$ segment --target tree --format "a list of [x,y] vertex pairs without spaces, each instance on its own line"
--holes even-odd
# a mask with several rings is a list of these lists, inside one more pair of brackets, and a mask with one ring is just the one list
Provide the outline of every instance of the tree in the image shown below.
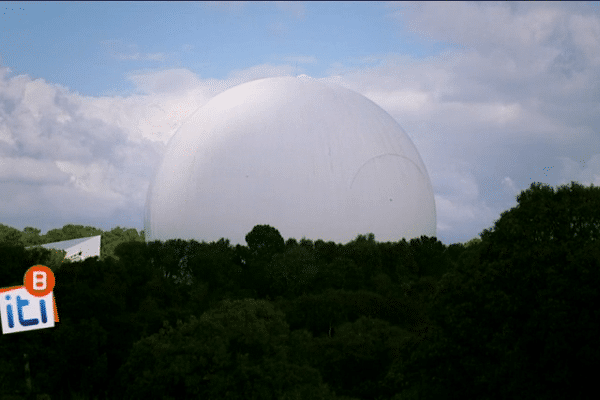
[[285,248],[285,243],[283,238],[277,229],[267,225],[257,225],[246,235],[245,239],[249,248],[253,255],[263,257],[269,257],[274,254],[282,252]]
[[22,233],[15,228],[1,224],[0,225],[0,242],[9,245],[18,245],[22,244]]
[[[54,333],[54,348],[52,352],[55,358],[49,361],[49,365],[54,365],[52,391],[64,391],[68,388],[70,392],[81,393],[91,397],[104,393],[106,383],[109,372],[106,353],[107,349],[107,331],[100,324],[96,318],[82,319],[76,322],[67,317],[61,317],[61,321]],[[47,352],[49,349],[40,349],[39,353]],[[44,356],[36,354],[34,358]]]
[[103,233],[102,230],[89,226],[68,224],[62,227],[63,240],[68,240],[80,238],[84,237],[88,237],[100,235]]
[[344,246],[344,250],[348,257],[352,259],[361,270],[361,279],[369,279],[381,271],[381,257],[380,250],[373,233],[369,233],[368,235],[358,235],[355,239]]
[[248,252],[245,264],[242,269],[242,273],[246,288],[256,290],[258,298],[264,298],[270,294],[271,288],[267,271],[267,266],[275,254],[282,253],[285,249],[285,242],[278,230],[268,225],[257,225],[246,235],[246,239]]
[[390,295],[394,289],[391,278],[386,274],[381,272],[372,277],[370,284],[374,291],[383,295]]
[[25,250],[26,254],[26,259],[30,265],[36,265],[40,264],[49,267],[52,271],[56,271],[59,268],[67,263],[70,263],[70,260],[66,256],[66,250],[51,249],[47,249],[40,246],[35,246]]
[[296,239],[294,238],[288,238],[288,239],[285,243],[286,249],[292,248],[299,245]]
[[[159,330],[166,315],[176,315],[172,309],[163,306],[161,295],[172,296],[174,292],[150,286],[149,281],[153,276],[145,271],[151,267],[143,262],[143,254],[138,245],[132,243],[121,248],[130,256],[117,261],[112,257],[102,261],[95,257],[63,265],[55,273],[57,283],[55,291],[60,319],[58,326],[53,329],[35,331],[40,332],[47,331],[53,340],[50,344],[41,347],[36,357],[46,361],[39,365],[38,373],[51,374],[48,378],[53,396],[71,396],[73,390],[91,398],[96,398],[108,388],[117,370],[123,363],[134,342],[138,341],[145,328],[150,334]],[[143,308],[149,296],[157,301],[161,315],[156,315]],[[87,361],[80,361],[85,354],[91,355]],[[74,346],[73,343],[83,343],[84,347]],[[142,259],[140,263],[136,261],[136,253]],[[180,309],[182,301],[174,301]],[[158,326],[154,329],[155,319],[158,319]],[[70,376],[78,377],[73,381],[69,381]]]
[[335,259],[330,263],[319,268],[316,283],[318,289],[323,290],[331,288],[340,289],[347,289],[356,290],[364,284],[364,269],[361,269],[353,260],[346,257],[340,256]]
[[212,290],[220,290],[224,292],[231,290],[236,287],[240,279],[241,268],[234,263],[235,253],[234,249],[226,239],[220,239],[219,241],[208,243],[198,243],[191,240],[191,245],[187,252],[189,256],[187,262],[188,268],[194,281],[200,281],[208,283]]
[[[152,242],[147,245],[149,249],[149,261],[152,266],[160,270],[165,278],[169,279],[176,283],[190,282],[191,274],[189,266],[189,259],[195,256],[196,250],[199,245],[197,242],[193,241],[188,242],[181,239],[170,239],[165,242],[157,241]],[[145,243],[139,242],[145,246]]]
[[118,226],[109,231],[102,233],[101,248],[100,254],[102,259],[110,257],[119,258],[115,254],[115,249],[119,244],[129,242],[138,242],[143,243],[144,241],[143,236],[140,235],[137,230],[132,228],[128,229],[124,229]]
[[422,236],[419,238],[411,238],[409,250],[412,254],[418,267],[417,275],[420,277],[427,276],[440,277],[451,267],[451,263],[447,253],[446,252],[446,246],[435,237]]
[[592,398],[594,391],[594,368],[600,353],[597,338],[600,334],[600,311],[596,306],[600,301],[600,251],[597,240],[600,217],[600,189],[592,186],[587,188],[572,182],[570,186],[560,186],[557,191],[545,185],[535,184],[517,197],[518,206],[503,213],[492,229],[483,231],[481,242],[469,246],[462,255],[456,269],[441,278],[438,295],[431,308],[429,316],[434,323],[430,342],[425,342],[411,354],[404,373],[411,385],[422,384],[430,393],[421,392],[423,398],[535,399],[576,398]]
[[28,264],[27,256],[27,252],[23,246],[24,245],[3,243],[0,242],[0,281],[3,284],[0,287],[19,286],[23,284],[23,277],[28,268],[32,266]]
[[295,296],[310,289],[311,285],[316,277],[318,270],[313,252],[301,246],[297,246],[283,252],[274,255],[271,262],[267,266],[267,273],[271,281],[273,291],[272,293],[276,295]]
[[43,243],[52,243],[65,240],[69,240],[68,239],[64,239],[64,234],[62,230],[63,229],[51,229],[53,230],[49,230],[46,234],[42,236]]
[[22,236],[25,246],[31,246],[35,245],[40,244],[42,243],[42,239],[40,235],[41,230],[31,227],[25,227],[23,231],[23,236]]
[[384,381],[394,359],[398,357],[400,349],[407,345],[410,337],[406,331],[376,318],[362,316],[355,321],[342,324],[337,330],[337,334],[333,337],[324,336],[316,339],[313,351],[317,357],[316,363],[325,381],[337,394],[356,397],[362,399],[389,399],[394,393],[395,386]]
[[205,313],[199,318],[192,316],[187,323],[178,322],[176,328],[167,324],[159,333],[136,342],[127,362],[120,371],[124,394],[123,398],[172,398],[176,393],[176,398],[231,399],[252,399],[299,398],[322,399],[331,398],[329,391],[321,381],[319,373],[305,363],[297,364],[289,361],[287,345],[289,331],[283,315],[268,302],[260,300],[247,299],[232,301],[224,301],[217,307]]
[[471,246],[476,245],[481,243],[481,239],[476,237],[471,239],[463,245],[465,246],[463,247],[467,248]]
[[320,262],[326,264],[330,263],[339,256],[340,256],[339,247],[334,241],[325,242],[322,240],[317,240],[314,244],[314,249],[317,257]]
[[415,300],[384,296],[366,290],[352,291],[329,289],[320,293],[302,295],[292,299],[285,299],[278,301],[278,306],[286,313],[286,320],[292,329],[306,329],[316,337],[323,336],[329,336],[329,327],[337,329],[341,324],[354,321],[361,316],[367,316],[384,320],[392,324],[406,329],[411,332],[417,337],[423,333],[428,323],[420,309],[426,309]]

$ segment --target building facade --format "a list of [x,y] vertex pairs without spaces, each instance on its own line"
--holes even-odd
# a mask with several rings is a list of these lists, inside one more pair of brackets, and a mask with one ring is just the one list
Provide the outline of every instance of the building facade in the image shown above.
[[65,258],[71,261],[82,261],[89,257],[100,256],[101,235],[96,236],[49,243],[40,246],[48,249],[65,250],[66,254]]

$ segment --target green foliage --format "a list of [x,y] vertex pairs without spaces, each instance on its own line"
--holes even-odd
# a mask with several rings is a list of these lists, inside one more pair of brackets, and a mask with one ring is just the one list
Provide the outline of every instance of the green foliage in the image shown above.
[[22,240],[25,246],[30,246],[37,245],[42,243],[42,238],[40,235],[41,231],[42,230],[31,227],[25,227],[23,231],[22,238]]
[[[226,239],[210,243],[180,240],[146,243],[137,231],[118,228],[103,234],[104,256],[79,262],[60,262],[60,256],[39,247],[23,249],[40,238],[38,229],[28,227],[22,232],[0,225],[0,278],[5,285],[21,285],[25,270],[35,263],[53,266],[58,281],[55,290],[61,321],[56,328],[19,335],[0,335],[0,385],[12,384],[10,391],[23,386],[22,353],[31,355],[31,374],[38,388],[62,399],[79,392],[84,398],[369,399],[512,399],[589,398],[597,358],[600,314],[597,309],[600,265],[598,188],[570,184],[556,190],[537,184],[519,195],[517,207],[504,213],[494,226],[466,244],[444,245],[433,236],[378,244],[372,235],[361,235],[346,245],[304,238],[283,240],[276,228],[258,225],[247,236],[248,246],[231,246]],[[74,225],[51,233],[58,239],[86,236]]]
[[186,282],[187,284],[190,274],[189,263],[183,262],[189,258],[198,244],[196,241],[189,242],[179,239],[174,239],[164,242],[156,241],[148,244],[148,249],[149,259],[146,261],[151,263],[162,272],[163,276],[177,283]]
[[6,243],[0,243],[0,282],[2,282],[2,287],[15,286],[19,286],[23,284],[23,278],[26,271],[31,266],[27,251],[25,249],[22,244],[11,244],[4,242]]
[[591,398],[594,392],[592,371],[600,354],[596,339],[600,333],[600,313],[595,305],[599,303],[600,267],[600,251],[596,242],[599,201],[598,188],[588,188],[572,183],[570,187],[564,186],[555,191],[547,186],[535,184],[518,196],[519,205],[503,214],[492,229],[484,231],[481,243],[469,246],[462,255],[456,270],[443,276],[439,284],[439,293],[428,316],[434,321],[432,340],[424,344],[414,353],[405,370],[414,384],[423,379],[426,386],[447,394],[445,398],[515,398],[520,399]]
[[322,263],[327,264],[331,263],[331,262],[343,254],[340,253],[340,248],[341,246],[332,241],[326,242],[322,240],[317,240],[314,244],[314,248],[316,256]]
[[387,322],[377,319],[362,316],[355,321],[342,324],[333,338],[323,337],[316,340],[314,353],[318,356],[317,364],[325,380],[337,394],[366,399],[388,398],[392,396],[396,388],[392,385],[383,382],[392,363],[399,354],[402,348],[407,345],[407,341],[410,336],[405,330],[392,326]]
[[[285,249],[285,242],[278,230],[268,225],[257,225],[246,236],[246,241],[248,245],[244,253],[244,264],[242,270],[242,278],[245,288],[255,290],[258,297],[264,298],[275,293],[272,293],[273,288],[270,282],[268,266],[275,254],[282,253]],[[240,257],[243,254],[239,253]]]
[[591,186],[587,188],[572,181],[569,186],[565,185],[559,186],[556,191],[552,187],[539,183],[533,183],[529,190],[523,192],[517,197],[518,205],[514,208],[501,214],[501,218],[497,221],[493,230],[483,230],[482,239],[493,237],[495,242],[511,242],[519,248],[525,248],[534,243],[562,243],[566,241],[573,243],[584,243],[591,240],[597,240],[600,236],[600,211],[596,205],[600,202],[600,187]]
[[397,277],[400,282],[404,282],[417,279],[426,276],[430,276],[438,278],[453,267],[446,247],[434,237],[421,236],[420,238],[411,239],[408,243],[405,241],[399,242],[402,249],[399,256],[399,262],[396,268]]
[[[64,252],[36,247],[24,250],[23,243],[34,244],[40,231],[29,227],[22,232],[7,230],[14,246],[4,244],[5,266],[0,273],[7,273],[5,281],[21,284],[24,271],[33,264],[49,265],[55,272],[58,284],[55,289],[61,320],[55,329],[36,332],[42,338],[39,345],[6,345],[0,348],[26,349],[36,361],[32,365],[32,373],[41,390],[57,394],[78,393],[84,397],[103,397],[108,388],[118,399],[127,390],[114,384],[124,378],[116,373],[125,363],[134,343],[144,337],[156,337],[164,321],[172,323],[188,316],[214,313],[223,298],[229,301],[255,295],[278,297],[277,303],[287,310],[284,318],[294,322],[296,327],[310,329],[288,332],[275,351],[255,337],[249,342],[242,340],[242,329],[226,341],[230,356],[228,367],[204,383],[215,393],[224,391],[234,398],[239,393],[227,388],[241,385],[261,399],[276,392],[277,398],[353,399],[349,390],[337,397],[320,378],[328,367],[310,331],[320,338],[337,338],[342,325],[356,322],[362,314],[402,328],[407,338],[417,337],[423,326],[418,285],[406,292],[411,295],[401,301],[398,296],[404,294],[383,269],[372,265],[383,264],[385,251],[371,236],[360,236],[348,246],[304,238],[283,243],[276,228],[256,229],[247,246],[231,246],[226,239],[211,243],[177,240],[144,244],[136,230],[117,228],[102,234],[101,258],[74,262],[64,260]],[[64,240],[98,234],[93,228],[67,225],[41,237],[43,242]],[[74,341],[86,343],[94,360],[79,361],[84,351],[69,348]],[[165,399],[186,388],[185,379],[174,380]],[[0,379],[11,380],[22,379],[11,373],[20,370],[11,363],[3,371]],[[189,388],[195,388],[193,379],[187,378]],[[260,376],[272,377],[261,384]],[[146,365],[133,363],[133,369]],[[235,332],[228,326],[219,329]],[[52,362],[59,357],[63,362]]]
[[[113,381],[118,367],[122,365],[132,345],[145,332],[154,332],[159,329],[171,309],[166,306],[165,296],[173,297],[177,293],[165,290],[161,287],[152,286],[156,274],[147,263],[139,262],[130,263],[126,258],[118,262],[113,258],[102,260],[90,258],[80,262],[76,262],[65,265],[55,272],[56,280],[55,294],[61,321],[54,329],[48,329],[56,340],[62,337],[69,338],[46,346],[56,351],[54,358],[66,361],[57,369],[44,369],[43,373],[54,373],[47,380],[55,383],[53,393],[76,391],[86,396],[102,396],[107,388],[107,383]],[[69,361],[72,357],[82,357],[75,353],[86,354],[85,346],[92,346],[88,352],[93,354],[87,363]],[[130,261],[134,261],[135,249],[126,252],[131,257]],[[76,381],[70,381],[68,376],[82,376]],[[45,365],[59,365],[51,359]],[[156,308],[147,307],[148,302],[156,304]],[[179,308],[181,304],[180,299],[174,299]],[[88,339],[78,337],[85,334],[90,335]],[[97,324],[92,321],[86,321],[92,317],[97,320]],[[74,345],[74,343],[83,343],[83,348]],[[82,370],[82,366],[88,365],[90,369]],[[91,341],[95,345],[85,344],[86,340]]]
[[345,257],[338,257],[330,263],[319,268],[318,276],[316,284],[320,290],[324,290],[328,288],[345,289],[350,289],[355,290],[361,286],[364,281],[364,271],[358,267],[353,260]]
[[353,322],[362,315],[387,321],[397,326],[405,328],[417,334],[421,331],[426,322],[419,310],[426,308],[418,306],[417,297],[409,299],[382,296],[366,290],[356,291],[336,290],[330,289],[322,293],[302,295],[292,300],[283,300],[278,303],[286,315],[287,321],[292,329],[306,329],[316,337],[321,336],[327,336],[330,326],[337,327],[346,322]]
[[302,246],[296,246],[287,250],[283,253],[275,254],[270,262],[267,266],[267,273],[271,281],[272,289],[271,293],[275,295],[283,295],[293,297],[308,290],[317,276],[318,269],[314,255],[314,251],[308,250]]
[[199,243],[192,241],[187,253],[187,268],[194,280],[208,283],[210,288],[223,293],[236,290],[240,279],[242,270],[234,261],[235,257],[235,249],[230,245],[228,240],[220,239],[219,241],[208,243]]
[[55,271],[63,265],[72,262],[66,258],[66,250],[51,249],[47,249],[40,246],[35,246],[29,248],[25,250],[27,255],[27,259],[29,260],[29,264],[34,265],[44,265],[48,267],[53,271]]
[[286,249],[292,248],[298,245],[298,243],[296,239],[294,238],[289,238],[285,243]]
[[0,244],[13,245],[18,245],[23,244],[22,240],[23,236],[21,232],[15,228],[1,224],[0,225]]
[[192,317],[188,323],[179,322],[174,329],[167,324],[160,332],[136,343],[127,363],[122,367],[124,398],[169,398],[176,393],[178,398],[229,399],[254,399],[297,398],[304,395],[308,398],[327,398],[328,390],[321,382],[318,372],[309,366],[293,364],[288,361],[286,344],[289,332],[282,313],[276,311],[269,302],[247,299],[236,301],[224,301],[216,308],[205,313],[199,318]]
[[476,237],[477,238],[473,238],[464,244],[464,248],[465,246],[467,248],[471,246],[480,244],[482,241],[481,239]]
[[314,250],[314,245],[313,241],[305,237],[302,237],[298,245],[310,251]]
[[61,328],[54,333],[56,350],[69,350],[65,352],[53,351],[56,355],[55,364],[60,374],[54,377],[54,385],[68,385],[72,390],[82,393],[102,393],[108,376],[107,349],[107,331],[96,318],[82,319],[74,323],[67,317],[61,321]]
[[100,235],[103,233],[102,230],[92,227],[88,226],[68,224],[59,229],[55,229],[49,230],[46,234],[41,236],[41,243],[50,243],[80,238],[84,237],[88,237]]
[[367,235],[359,235],[352,241],[347,244],[344,248],[345,256],[353,260],[363,273],[359,279],[369,279],[374,275],[381,271],[381,257],[380,250],[375,241],[375,236],[371,233]]
[[118,226],[107,232],[103,232],[85,235],[80,237],[94,236],[102,233],[100,255],[101,259],[105,259],[111,257],[118,259],[118,257],[114,250],[122,243],[132,242],[138,242],[143,243],[144,239],[143,234],[138,233],[138,231],[134,229],[124,229]]
[[465,245],[464,245],[460,243],[456,243],[458,244],[453,244],[449,245],[446,249],[446,253],[450,262],[450,269],[454,269],[461,255],[465,250]]
[[371,286],[374,292],[384,295],[384,296],[391,295],[395,289],[391,279],[386,273],[380,272],[371,278]]
[[434,237],[420,236],[422,237],[410,240],[410,247],[418,265],[420,265],[418,277],[429,276],[438,278],[450,269],[451,264],[445,247],[438,239]]
[[285,248],[285,242],[278,230],[268,225],[256,225],[245,237],[248,247],[252,254],[256,257],[269,257],[274,254],[282,252]]

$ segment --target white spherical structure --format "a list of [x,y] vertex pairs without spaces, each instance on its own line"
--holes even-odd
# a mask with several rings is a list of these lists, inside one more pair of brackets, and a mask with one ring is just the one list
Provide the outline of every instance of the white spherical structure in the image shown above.
[[232,88],[216,96],[186,120],[170,141],[163,161],[148,192],[145,220],[146,240],[191,239],[208,242],[227,237],[234,244],[245,244],[245,236],[255,225],[266,224],[277,228],[284,238],[305,238],[346,243],[360,234],[373,233],[377,241],[395,241],[436,234],[436,217],[433,191],[425,166],[411,140],[393,118],[377,105],[360,94],[338,86],[303,77],[282,77],[256,80]]

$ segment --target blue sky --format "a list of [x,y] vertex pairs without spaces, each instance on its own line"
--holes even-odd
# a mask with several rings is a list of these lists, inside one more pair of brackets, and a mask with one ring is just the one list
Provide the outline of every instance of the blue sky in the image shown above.
[[535,181],[556,185],[575,181],[600,185],[600,20],[598,2],[543,3],[449,2],[400,3],[374,2],[157,3],[133,2],[5,2],[0,5],[0,222],[21,229],[30,225],[46,230],[73,223],[108,229],[118,225],[143,229],[143,210],[147,188],[167,143],[185,117],[223,90],[256,78],[305,74],[315,78],[331,79],[370,98],[394,117],[413,140],[429,171],[436,198],[439,238],[446,244],[468,240],[492,225],[502,212],[516,205],[515,196]]
[[425,43],[412,33],[395,29],[395,23],[384,3],[358,2],[339,3],[329,2],[316,2],[312,4],[285,3],[221,4],[184,2],[175,4],[168,2],[105,2],[67,3],[9,3],[11,7],[4,7],[3,23],[4,27],[2,61],[16,74],[26,73],[32,77],[63,85],[83,95],[126,95],[136,92],[136,86],[125,78],[132,70],[186,68],[203,78],[225,79],[231,71],[248,69],[258,64],[293,64],[298,72],[317,77],[343,73],[345,69],[376,65],[381,56],[394,53],[408,54],[417,58],[436,54],[448,45],[441,43]]

